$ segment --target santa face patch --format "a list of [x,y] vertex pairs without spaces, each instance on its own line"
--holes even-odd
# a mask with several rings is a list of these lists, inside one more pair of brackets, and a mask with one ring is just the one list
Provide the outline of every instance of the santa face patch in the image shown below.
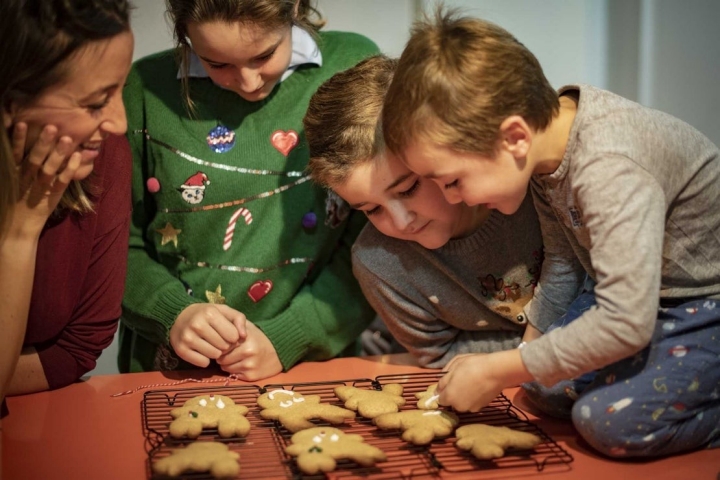
[[210,182],[206,174],[202,172],[198,172],[190,177],[177,189],[181,194],[183,200],[190,204],[197,204],[202,202],[204,198],[206,187]]

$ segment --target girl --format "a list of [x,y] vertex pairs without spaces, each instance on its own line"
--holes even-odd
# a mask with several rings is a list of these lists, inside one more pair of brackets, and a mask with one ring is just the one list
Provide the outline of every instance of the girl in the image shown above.
[[110,344],[117,326],[124,282],[130,207],[130,154],[124,136],[126,124],[121,92],[132,61],[133,39],[129,26],[127,2],[115,0],[75,0],[60,2],[4,0],[0,17],[0,43],[3,49],[0,65],[0,96],[4,126],[0,131],[1,162],[14,168],[10,175],[3,176],[4,205],[5,229],[0,241],[0,328],[2,332],[0,396],[34,392],[68,385],[93,368],[102,350]]
[[319,31],[310,18],[314,11],[306,0],[167,0],[168,12],[173,21],[178,55],[166,51],[136,62],[125,93],[134,163],[133,199],[134,207],[119,362],[121,371],[206,367],[214,360],[222,369],[251,381],[274,375],[302,360],[320,360],[355,351],[356,339],[375,315],[363,298],[350,268],[350,247],[363,223],[362,217],[351,214],[338,198],[312,185],[304,171],[308,158],[301,121],[311,94],[325,79],[378,50],[372,42],[355,34]]

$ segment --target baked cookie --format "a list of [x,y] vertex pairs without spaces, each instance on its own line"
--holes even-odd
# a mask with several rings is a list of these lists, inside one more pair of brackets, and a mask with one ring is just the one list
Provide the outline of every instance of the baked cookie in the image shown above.
[[402,437],[405,441],[418,445],[424,445],[429,443],[436,437],[442,437],[450,435],[459,422],[458,416],[450,412],[439,410],[408,410],[395,413],[384,414],[377,417],[372,421],[381,429],[399,429],[403,430]]
[[368,390],[350,386],[339,386],[334,389],[336,396],[344,402],[346,408],[359,412],[362,417],[372,419],[384,413],[390,413],[397,412],[400,406],[405,405],[405,400],[402,396],[403,388],[400,384],[389,384],[382,387],[382,391],[374,390]]
[[345,434],[342,430],[331,427],[314,427],[292,434],[291,443],[285,450],[289,455],[296,457],[296,462],[301,471],[311,475],[320,472],[330,472],[336,468],[336,461],[346,459],[351,460],[367,468],[387,459],[386,454],[377,447],[364,443],[363,436],[356,434]]
[[174,449],[170,455],[153,463],[152,468],[155,473],[172,477],[177,477],[184,473],[192,473],[209,472],[214,478],[221,479],[235,478],[241,469],[238,463],[239,453],[230,451],[227,445],[217,442],[195,442],[184,448]]
[[438,400],[439,396],[436,391],[438,384],[434,383],[427,387],[426,391],[416,393],[415,396],[418,400],[417,404],[417,408],[423,410],[435,410],[439,408]]
[[289,432],[296,432],[317,426],[308,420],[313,419],[320,419],[333,424],[340,424],[346,419],[355,418],[355,412],[333,405],[320,403],[320,396],[316,395],[303,396],[302,394],[288,390],[277,389],[262,394],[257,401],[261,409],[260,414],[262,418],[279,421]]
[[251,427],[249,422],[244,415],[248,412],[248,408],[242,405],[236,405],[231,398],[223,395],[201,395],[187,400],[182,407],[176,408],[170,411],[170,415],[174,418],[169,427],[170,435],[174,438],[181,438],[185,437],[193,439],[197,438],[204,428],[217,428],[220,437],[227,438],[236,436],[243,437],[249,433]]
[[469,451],[477,458],[483,460],[498,458],[504,456],[506,448],[529,449],[533,448],[543,441],[536,435],[511,429],[506,427],[499,427],[482,424],[469,424],[461,427],[456,430],[456,446],[462,450]]

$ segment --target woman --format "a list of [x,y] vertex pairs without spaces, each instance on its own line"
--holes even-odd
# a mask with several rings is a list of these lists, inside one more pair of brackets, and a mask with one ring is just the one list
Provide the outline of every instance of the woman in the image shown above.
[[0,96],[4,128],[0,130],[0,155],[9,175],[4,175],[0,219],[5,219],[0,248],[0,332],[0,398],[66,386],[93,368],[102,350],[111,343],[117,325],[124,282],[130,207],[130,153],[124,136],[126,123],[121,91],[131,64],[133,45],[126,0],[3,0],[0,10]]

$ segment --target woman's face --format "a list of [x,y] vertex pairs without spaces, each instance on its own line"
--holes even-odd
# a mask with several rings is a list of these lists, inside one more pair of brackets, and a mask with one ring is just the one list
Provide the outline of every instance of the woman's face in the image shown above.
[[188,36],[193,49],[201,61],[206,71],[214,83],[236,93],[247,101],[254,102],[262,100],[270,94],[290,64],[292,52],[292,30],[290,25],[273,30],[268,30],[255,24],[235,22],[231,23],[214,21],[210,22],[188,24]]
[[61,82],[50,87],[29,105],[12,109],[10,124],[25,122],[28,128],[26,152],[33,146],[44,126],[53,124],[58,130],[57,138],[64,136],[71,138],[73,150],[81,152],[81,165],[75,175],[74,180],[82,180],[92,172],[95,159],[104,140],[111,134],[120,135],[126,133],[127,125],[122,97],[122,90],[131,65],[133,50],[133,34],[127,31],[108,39],[93,42],[80,49],[65,62],[66,74]]
[[462,204],[450,204],[446,202],[442,192],[433,181],[419,177],[394,157],[384,155],[354,167],[350,175],[343,185],[333,186],[333,190],[354,208],[364,212],[372,224],[383,234],[392,237],[416,242],[428,249],[435,249],[441,247],[451,239],[465,235],[472,226],[475,209]]

